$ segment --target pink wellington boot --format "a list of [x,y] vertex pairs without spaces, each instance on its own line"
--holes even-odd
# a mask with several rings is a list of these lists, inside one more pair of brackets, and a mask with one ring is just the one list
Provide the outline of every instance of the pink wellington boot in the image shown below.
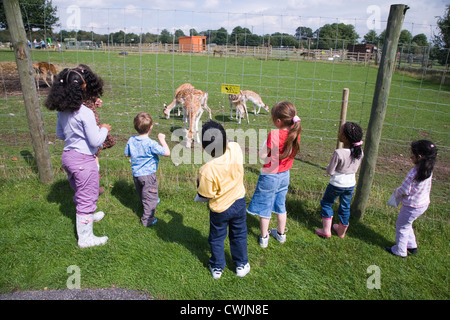
[[343,238],[344,238],[347,230],[348,229],[348,225],[343,225],[340,221],[339,225],[337,224],[333,224],[333,230],[337,233],[338,237]]
[[331,232],[332,218],[328,218],[322,217],[323,228],[317,229],[315,231],[316,234],[321,237],[326,238],[330,238],[331,236]]

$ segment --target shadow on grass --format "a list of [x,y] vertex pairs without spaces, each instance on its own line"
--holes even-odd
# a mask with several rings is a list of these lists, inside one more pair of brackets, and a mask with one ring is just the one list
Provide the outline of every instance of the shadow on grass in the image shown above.
[[199,261],[201,261],[206,268],[209,261],[209,247],[207,238],[202,235],[200,231],[183,223],[183,215],[173,210],[168,209],[164,211],[164,213],[173,217],[168,223],[159,217],[157,223],[153,227],[156,231],[159,238],[166,242],[176,243],[182,245],[194,255],[198,257]]
[[32,170],[35,174],[36,174],[40,173],[38,172],[37,163],[35,158],[32,153],[28,150],[23,150],[19,152],[21,153],[20,154],[26,162],[28,166],[30,166]]
[[[163,240],[163,241],[177,243],[183,246],[193,254],[197,256],[200,261],[206,266],[208,265],[209,255],[208,257],[209,247],[206,237],[202,236],[200,231],[194,228],[187,226],[183,223],[183,215],[173,210],[165,210],[164,213],[173,217],[167,223],[158,213],[158,206],[155,215],[158,219],[157,223],[153,226],[149,227],[157,232],[157,236]],[[123,206],[131,209],[139,219],[142,217],[143,211],[142,205],[136,192],[134,184],[123,180],[118,180],[114,185],[110,193],[117,198]]]
[[128,182],[124,180],[119,180],[115,182],[113,187],[111,191],[111,195],[112,195],[118,199],[122,205],[126,207],[131,209],[136,215],[140,219],[143,213],[143,209],[142,204],[137,194],[134,184]]
[[74,192],[71,188],[68,179],[62,179],[55,182],[51,185],[50,191],[47,197],[47,200],[52,203],[58,203],[61,214],[71,219],[73,223],[74,229],[74,233],[76,236],[76,206],[73,200]]
[[[320,214],[320,203],[318,203],[317,207],[314,211],[306,209],[301,200],[286,200],[286,207],[290,217],[306,227],[311,233],[315,234],[315,228],[322,228],[322,222]],[[392,243],[392,242],[362,222],[350,217],[349,227],[345,237],[358,239],[370,245],[374,245],[383,248],[387,245]],[[333,223],[339,223],[337,212],[335,212],[333,219]],[[336,236],[336,235],[332,230],[332,235]],[[337,199],[335,206],[339,203]]]

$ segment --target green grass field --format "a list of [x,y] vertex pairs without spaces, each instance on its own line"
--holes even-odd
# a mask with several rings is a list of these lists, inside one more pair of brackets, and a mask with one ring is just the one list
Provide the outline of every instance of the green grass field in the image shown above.
[[[158,54],[120,56],[115,52],[34,52],[33,61],[50,61],[61,67],[72,67],[79,63],[89,64],[105,81],[104,103],[99,112],[102,122],[110,123],[118,144],[100,154],[101,183],[107,190],[99,199],[98,206],[107,216],[93,228],[97,235],[106,235],[110,238],[105,246],[81,250],[77,246],[73,195],[60,164],[63,143],[55,138],[56,113],[42,107],[47,90],[42,84],[39,92],[55,177],[53,184],[43,185],[38,179],[20,88],[13,93],[4,89],[0,106],[0,294],[18,290],[65,289],[68,277],[67,268],[74,264],[81,269],[81,288],[125,288],[143,291],[158,299],[269,299],[356,299],[448,299],[448,262],[449,108],[450,88],[403,75],[394,75],[373,187],[367,210],[360,221],[352,221],[346,238],[320,239],[313,230],[321,225],[319,202],[329,180],[324,170],[335,147],[343,88],[351,89],[347,120],[358,122],[365,130],[368,124],[377,71],[373,66],[302,60],[296,61],[259,60],[251,58],[214,58],[210,56]],[[287,197],[288,215],[287,241],[283,246],[272,239],[265,250],[258,245],[259,219],[248,215],[248,250],[251,272],[243,279],[236,277],[227,242],[226,246],[227,266],[221,280],[213,280],[207,267],[209,255],[209,212],[206,204],[194,202],[196,177],[201,163],[174,165],[171,158],[162,158],[157,172],[161,202],[157,209],[158,224],[144,229],[139,220],[142,211],[133,185],[130,164],[122,155],[126,142],[135,132],[131,122],[139,111],[149,111],[156,123],[151,137],[162,131],[173,148],[179,140],[171,141],[171,134],[183,126],[181,117],[163,118],[163,103],[170,103],[175,89],[185,81],[209,93],[208,105],[212,109],[213,119],[222,123],[228,129],[266,131],[274,128],[266,111],[254,116],[251,104],[249,110],[250,125],[231,120],[227,97],[219,91],[222,83],[236,84],[259,93],[268,106],[282,100],[290,100],[295,104],[302,122],[301,150],[292,168],[290,190]],[[412,140],[424,138],[434,141],[441,151],[434,175],[431,204],[426,214],[414,223],[420,254],[403,259],[389,255],[383,248],[394,243],[397,209],[386,206],[386,202],[393,190],[400,185],[409,169],[409,145]],[[251,148],[246,148],[245,181],[248,203],[253,193],[261,165],[250,163]],[[370,289],[367,285],[372,266],[379,266],[381,289]],[[0,50],[0,61],[14,61],[13,53]],[[8,88],[11,77],[2,71],[4,88]],[[271,228],[276,226],[276,219],[272,219]],[[201,119],[207,121],[206,112]]]

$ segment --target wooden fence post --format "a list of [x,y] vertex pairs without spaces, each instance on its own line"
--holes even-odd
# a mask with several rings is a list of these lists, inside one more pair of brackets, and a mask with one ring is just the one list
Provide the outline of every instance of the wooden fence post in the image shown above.
[[[349,93],[349,89],[344,87],[343,92],[341,108],[340,121],[338,130],[338,134],[339,136],[340,129],[342,126],[346,121],[347,109],[348,105]],[[338,149],[343,147],[343,143],[339,141],[339,137],[337,140],[337,144],[336,148]]]
[[380,65],[378,71],[371,112],[368,127],[364,144],[364,158],[362,163],[357,185],[354,201],[351,207],[351,216],[358,220],[362,217],[366,207],[373,181],[378,151],[382,128],[386,112],[391,82],[396,60],[396,53],[400,34],[406,11],[409,7],[405,5],[399,4],[397,5],[391,5],[387,25],[385,38]]
[[39,175],[40,181],[47,184],[53,182],[54,177],[51,164],[51,160],[48,148],[48,142],[45,131],[37,94],[34,71],[32,65],[30,50],[27,44],[27,40],[18,0],[3,0],[3,3],[9,30],[14,48],[16,62],[18,70],[21,87],[23,94],[27,118]]

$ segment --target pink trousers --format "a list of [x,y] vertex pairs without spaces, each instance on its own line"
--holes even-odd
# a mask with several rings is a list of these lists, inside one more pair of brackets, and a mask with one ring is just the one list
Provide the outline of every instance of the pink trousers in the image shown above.
[[99,191],[99,178],[98,167],[96,163],[94,155],[86,155],[73,150],[69,151],[64,151],[62,157],[62,164],[67,174],[70,185],[75,192],[73,199],[76,205],[77,215],[93,214],[97,208],[96,204],[98,199]]
[[423,214],[427,209],[428,205],[417,208],[402,205],[396,223],[396,244],[391,249],[393,253],[400,256],[405,257],[407,256],[407,249],[412,249],[417,248],[416,238],[412,226],[413,222]]

